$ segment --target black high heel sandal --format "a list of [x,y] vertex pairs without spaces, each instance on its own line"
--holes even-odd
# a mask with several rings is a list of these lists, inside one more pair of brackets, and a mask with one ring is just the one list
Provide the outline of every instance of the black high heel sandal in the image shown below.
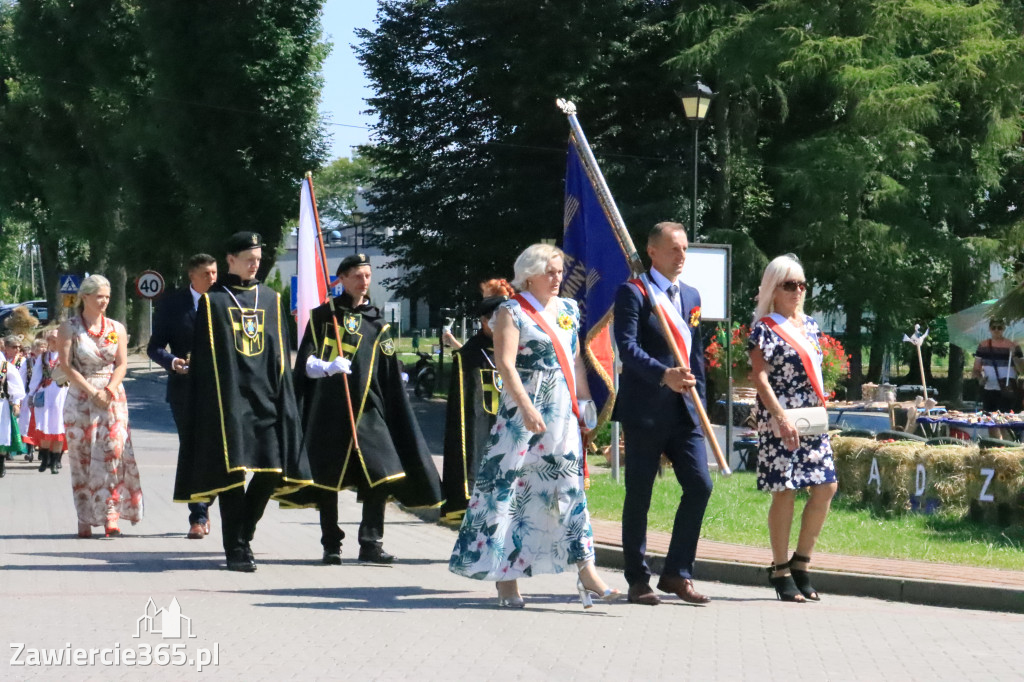
[[801,592],[794,581],[793,575],[772,576],[775,571],[784,570],[790,567],[790,561],[783,564],[773,564],[767,569],[769,583],[775,590],[779,600],[787,602],[802,603],[805,601],[802,597]]
[[817,602],[821,600],[817,591],[810,582],[809,571],[805,569],[797,569],[792,567],[792,562],[801,562],[809,565],[810,561],[810,557],[803,556],[794,552],[788,564],[795,584],[803,596],[808,600]]

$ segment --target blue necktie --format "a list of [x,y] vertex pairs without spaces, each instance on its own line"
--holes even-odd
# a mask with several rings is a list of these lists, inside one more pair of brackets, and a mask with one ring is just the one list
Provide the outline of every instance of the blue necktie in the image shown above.
[[677,311],[681,314],[680,302],[679,297],[679,287],[675,284],[671,284],[667,290],[668,297],[673,304]]

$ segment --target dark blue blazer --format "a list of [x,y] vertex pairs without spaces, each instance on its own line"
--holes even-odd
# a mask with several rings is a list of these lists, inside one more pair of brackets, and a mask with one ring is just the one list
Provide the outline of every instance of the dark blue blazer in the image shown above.
[[190,288],[187,286],[167,294],[160,299],[154,312],[153,329],[147,348],[147,354],[151,359],[169,372],[166,396],[167,402],[182,403],[186,401],[188,389],[188,376],[172,371],[172,362],[175,357],[185,358],[192,351],[196,314]]
[[[631,284],[625,283],[617,290],[614,311],[614,335],[623,369],[619,379],[619,388],[612,417],[627,426],[663,429],[683,425],[700,429],[700,421],[692,401],[660,384],[665,371],[676,364],[649,299]],[[697,380],[697,391],[705,403],[705,376],[703,343],[699,327],[691,327],[692,341],[689,360],[691,369]],[[690,286],[680,283],[683,321],[689,323],[691,311],[701,303],[698,291]]]

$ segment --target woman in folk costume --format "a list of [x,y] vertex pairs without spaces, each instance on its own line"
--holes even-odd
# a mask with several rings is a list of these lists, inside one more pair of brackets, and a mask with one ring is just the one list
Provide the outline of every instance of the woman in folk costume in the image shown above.
[[516,286],[523,292],[500,306],[493,321],[495,360],[502,382],[498,412],[449,564],[449,571],[474,579],[496,581],[499,607],[523,608],[517,578],[578,569],[577,587],[584,608],[591,606],[591,593],[611,601],[622,595],[605,584],[594,567],[593,535],[584,491],[581,422],[590,396],[578,342],[579,314],[575,301],[558,297],[563,271],[563,253],[554,246],[537,244],[527,248],[515,261]]
[[127,336],[120,322],[106,318],[105,313],[110,297],[110,282],[99,274],[83,279],[72,315],[60,328],[55,344],[70,384],[64,411],[74,501],[78,518],[78,536],[84,538],[91,537],[93,526],[103,526],[107,537],[120,535],[119,520],[124,519],[136,524],[143,516],[143,501],[139,475],[130,438],[126,396],[122,383],[127,370]]
[[[34,408],[32,402],[32,393],[39,385],[39,373],[35,371],[36,362],[40,356],[46,352],[48,347],[45,338],[40,337],[33,340],[30,352],[26,353],[20,367],[20,371],[26,390],[26,398],[23,402],[19,422],[19,428],[28,452],[26,456],[26,461],[32,461],[34,452],[39,443],[32,434],[35,423]],[[39,471],[45,471],[46,467],[42,467]]]
[[[10,333],[18,338],[21,351],[16,358],[7,358],[17,367],[27,392],[30,385],[30,375],[35,356],[30,345],[30,341],[39,325],[39,320],[31,314],[26,306],[19,306],[4,321],[4,325]],[[35,444],[30,434],[31,420],[32,415],[31,402],[27,397],[22,403],[21,413],[18,421],[18,425],[22,440],[26,446],[26,461],[32,461]]]
[[3,357],[0,361],[0,477],[4,477],[6,473],[6,454],[11,453],[20,454],[25,451],[20,439],[17,418],[25,394],[25,390],[20,373],[14,363]]
[[47,350],[40,353],[33,366],[33,377],[31,387],[34,423],[30,436],[37,444],[40,456],[39,472],[44,472],[48,467],[52,474],[57,474],[61,466],[61,460],[66,447],[64,416],[64,408],[68,390],[67,384],[59,385],[52,377],[53,372],[60,362],[58,347],[58,328],[51,328],[46,334]]

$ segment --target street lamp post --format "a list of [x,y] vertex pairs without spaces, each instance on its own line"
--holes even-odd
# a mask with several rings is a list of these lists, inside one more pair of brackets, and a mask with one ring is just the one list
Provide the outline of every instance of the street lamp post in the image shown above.
[[680,93],[685,116],[693,125],[694,134],[693,155],[693,189],[691,213],[692,231],[692,242],[697,242],[697,200],[698,184],[699,128],[706,116],[711,100],[715,94],[710,88],[701,82],[698,73],[695,82]]

